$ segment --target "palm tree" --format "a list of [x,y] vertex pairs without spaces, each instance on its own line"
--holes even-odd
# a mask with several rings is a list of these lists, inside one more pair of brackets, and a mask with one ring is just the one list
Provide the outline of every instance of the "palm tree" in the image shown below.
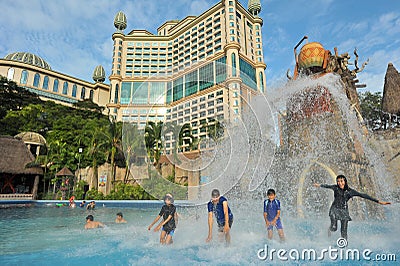
[[115,160],[116,154],[118,150],[122,150],[121,142],[122,140],[122,123],[117,123],[114,118],[110,117],[110,121],[109,126],[107,133],[105,136],[106,137],[109,144],[108,144],[111,148],[111,152],[108,152],[108,159],[110,159],[111,169],[112,190],[113,189],[114,189],[115,182],[116,178],[115,179],[116,165]]
[[97,191],[98,185],[98,166],[99,160],[103,160],[106,155],[107,154],[103,151],[103,147],[108,145],[109,144],[103,133],[103,129],[98,128],[93,132],[92,133],[91,144],[88,150],[87,154],[91,157],[92,161],[93,174],[92,179],[92,188],[95,188]]
[[160,122],[160,121],[156,123],[151,121],[148,121],[145,128],[145,143],[148,157],[156,167],[157,171],[161,173],[161,165],[159,165],[159,161],[161,156],[162,148],[162,134],[163,122]]
[[[51,162],[50,165],[50,169],[54,174],[65,165],[65,160],[68,156],[67,144],[61,140],[56,140],[54,141],[49,143],[49,152],[48,157],[49,155],[48,161]],[[53,194],[55,194],[56,186],[58,180],[57,176],[52,179],[53,187]]]
[[212,139],[215,143],[217,143],[223,138],[224,134],[224,126],[220,121],[216,120],[212,121],[210,121],[207,125],[207,133],[208,137]]
[[189,149],[192,150],[197,139],[192,134],[192,129],[190,124],[186,123],[181,126],[171,122],[170,122],[166,124],[165,129],[163,132],[163,136],[167,134],[172,133],[173,141],[173,147],[172,151],[174,155],[174,159],[179,165],[180,161],[177,156],[177,152],[181,152],[183,151],[183,147],[185,144],[189,144]]
[[123,129],[122,140],[126,164],[124,183],[128,183],[129,172],[129,168],[132,163],[140,164],[140,158],[146,158],[146,146],[144,140],[144,132],[138,129],[137,125],[129,123],[125,123]]

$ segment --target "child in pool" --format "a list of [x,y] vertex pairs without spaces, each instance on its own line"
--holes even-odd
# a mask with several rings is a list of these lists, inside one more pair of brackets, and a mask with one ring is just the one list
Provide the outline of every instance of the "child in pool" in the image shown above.
[[230,230],[232,226],[233,222],[233,214],[229,208],[227,199],[223,196],[221,196],[218,189],[214,189],[211,194],[211,199],[208,203],[208,236],[205,242],[210,242],[212,238],[213,214],[214,214],[217,221],[218,227],[219,237],[220,235],[221,239],[224,235],[225,237],[226,244],[230,244],[231,237],[230,236]]
[[281,213],[280,205],[280,201],[276,199],[276,194],[274,189],[269,189],[266,194],[267,194],[268,199],[264,200],[264,218],[267,228],[268,234],[268,238],[272,240],[273,234],[273,227],[276,227],[281,241],[283,242],[285,240],[283,228],[280,217],[280,211]]
[[174,234],[174,231],[176,227],[175,220],[176,207],[173,204],[173,198],[169,195],[164,196],[164,201],[165,205],[163,205],[158,215],[153,222],[149,225],[148,230],[151,230],[151,227],[162,217],[163,217],[163,221],[154,229],[155,232],[159,231],[162,226],[162,230],[160,236],[160,243],[163,244],[172,244],[173,242],[172,238]]

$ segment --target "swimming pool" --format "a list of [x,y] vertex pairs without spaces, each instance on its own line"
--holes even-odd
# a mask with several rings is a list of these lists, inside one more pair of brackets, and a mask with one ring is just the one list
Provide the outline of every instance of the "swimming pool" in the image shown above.
[[[258,251],[268,245],[268,249],[312,249],[321,250],[330,246],[335,247],[337,235],[327,238],[326,233],[328,217],[301,219],[290,217],[282,217],[287,241],[281,245],[275,232],[273,241],[267,241],[262,215],[258,210],[250,210],[232,202],[231,207],[235,215],[232,231],[232,245],[227,247],[217,241],[214,232],[214,241],[210,244],[204,243],[207,236],[207,210],[205,206],[178,208],[181,217],[174,238],[174,244],[168,247],[158,245],[159,232],[148,231],[147,227],[158,214],[159,209],[153,206],[149,208],[131,208],[99,206],[92,212],[79,208],[71,209],[67,207],[56,208],[54,205],[25,208],[16,208],[0,209],[0,247],[0,265],[191,265],[263,265],[271,263],[271,259],[261,260],[258,255]],[[370,249],[375,253],[395,254],[398,261],[400,254],[400,245],[399,204],[393,204],[388,210],[386,221],[353,221],[349,227],[349,248]],[[106,224],[106,228],[100,229],[84,230],[85,218],[89,213],[94,215],[95,219]],[[115,224],[114,220],[118,211],[122,211],[128,224]],[[338,263],[325,257],[324,263]],[[275,254],[272,262],[281,263]],[[340,261],[352,265],[355,261]],[[361,260],[357,264],[371,263]],[[300,262],[289,260],[293,264]],[[255,206],[261,205],[255,202]]]

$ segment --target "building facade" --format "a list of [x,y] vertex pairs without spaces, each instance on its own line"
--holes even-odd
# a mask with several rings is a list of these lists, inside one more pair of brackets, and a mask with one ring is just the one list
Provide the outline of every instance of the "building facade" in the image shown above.
[[49,64],[39,56],[29,53],[18,52],[9,54],[0,60],[0,75],[4,76],[13,81],[19,86],[24,88],[39,95],[42,100],[51,100],[57,103],[70,106],[79,101],[87,99],[91,99],[95,103],[101,106],[105,107],[109,101],[109,85],[103,83],[105,76],[104,70],[101,66],[97,66],[93,74],[94,83],[86,81],[52,70]]
[[[125,16],[121,11],[115,16],[114,24],[117,30],[112,36],[114,43],[112,70],[110,77],[110,101],[107,106],[111,113],[117,120],[136,124],[143,129],[147,121],[156,121],[171,122],[178,125],[189,123],[192,127],[192,134],[200,139],[207,138],[203,124],[212,124],[217,120],[221,122],[231,122],[240,117],[247,104],[254,95],[265,92],[266,85],[265,70],[266,66],[263,60],[262,37],[261,30],[263,22],[258,15],[261,9],[260,0],[250,0],[246,9],[236,0],[222,0],[199,16],[189,16],[181,20],[167,21],[158,28],[156,35],[144,30],[133,30],[126,34],[127,21]],[[167,151],[171,144],[166,138]]]

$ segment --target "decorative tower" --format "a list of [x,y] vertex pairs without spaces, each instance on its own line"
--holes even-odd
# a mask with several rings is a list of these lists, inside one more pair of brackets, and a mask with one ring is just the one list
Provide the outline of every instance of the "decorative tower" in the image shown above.
[[248,5],[248,10],[253,16],[257,17],[261,10],[261,5],[260,0],[249,0]]
[[105,72],[104,68],[100,65],[99,65],[95,67],[92,78],[93,78],[93,80],[97,83],[103,83],[105,80]]
[[125,14],[121,11],[119,11],[116,15],[114,21],[114,25],[118,32],[123,32],[124,28],[125,30],[127,26],[127,20]]
[[121,73],[122,57],[123,47],[123,41],[125,37],[123,30],[125,30],[127,26],[127,20],[125,14],[120,10],[116,15],[114,21],[114,25],[117,31],[111,36],[114,42],[113,53],[112,72],[110,78],[109,76],[110,82],[110,113],[116,118],[121,114],[118,114],[119,104],[119,100],[121,85],[122,78]]

